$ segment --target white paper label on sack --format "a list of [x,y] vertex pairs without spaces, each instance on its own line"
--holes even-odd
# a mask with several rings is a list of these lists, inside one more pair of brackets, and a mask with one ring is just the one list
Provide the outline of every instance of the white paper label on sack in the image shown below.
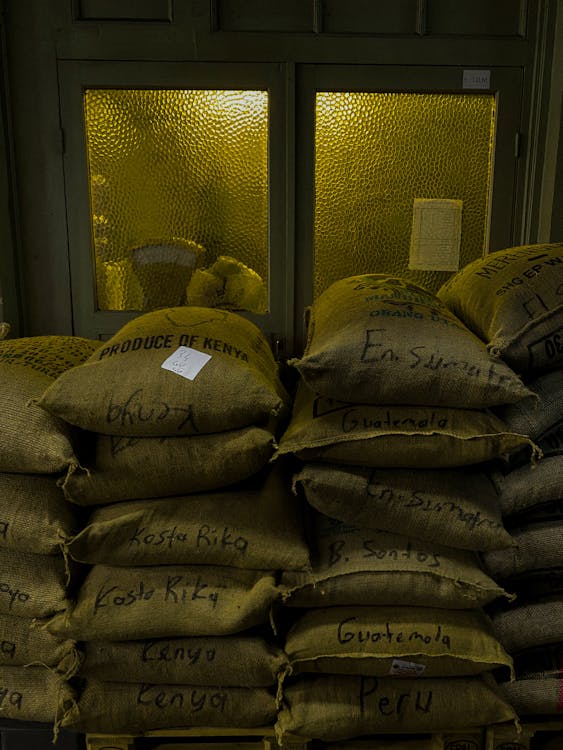
[[420,676],[424,673],[426,666],[421,664],[399,659],[393,659],[389,674],[396,677],[416,677]]
[[185,378],[192,381],[199,373],[211,358],[212,356],[186,346],[181,346],[162,363],[161,367]]

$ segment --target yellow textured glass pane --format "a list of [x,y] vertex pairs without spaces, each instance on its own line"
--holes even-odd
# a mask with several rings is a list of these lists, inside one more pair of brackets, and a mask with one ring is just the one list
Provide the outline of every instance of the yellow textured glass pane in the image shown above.
[[268,297],[268,92],[233,90],[87,89],[84,96],[85,119],[98,308],[104,310],[144,310],[187,303],[266,312]]
[[463,201],[460,265],[464,265],[483,254],[486,244],[495,120],[495,99],[493,95],[347,92],[318,92],[316,100],[315,148],[315,192],[314,297],[337,279],[361,273],[395,273],[435,291],[451,275],[443,271],[408,270],[414,198],[453,199]]

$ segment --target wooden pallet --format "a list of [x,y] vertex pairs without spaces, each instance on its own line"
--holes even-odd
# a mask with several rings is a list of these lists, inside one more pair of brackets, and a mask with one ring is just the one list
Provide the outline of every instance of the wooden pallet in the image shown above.
[[[188,747],[192,750],[275,750],[278,746],[273,727],[268,727],[243,729],[236,728],[220,728],[172,729],[148,731],[142,734],[142,738],[150,738],[163,741],[157,746],[162,749],[167,739],[186,739],[186,744],[173,743],[174,750],[183,750]],[[140,736],[126,735],[113,735],[89,733],[86,737],[86,750],[135,750],[137,740]],[[310,740],[301,737],[285,736],[284,741],[284,750],[309,750]],[[217,742],[212,742],[210,738],[215,738]]]
[[[236,728],[219,729],[215,728],[171,729],[150,731],[142,734],[143,739],[151,738],[158,743],[153,750],[280,750],[273,728],[269,727],[244,729]],[[445,750],[495,750],[500,742],[505,742],[506,733],[510,731],[513,725],[497,725],[478,729],[472,729],[465,731],[459,729],[439,733]],[[86,750],[135,750],[137,741],[141,736],[120,734],[116,735],[89,733],[86,737]],[[545,722],[522,722],[521,748],[526,748],[529,741],[538,732],[552,733],[557,737],[561,736],[561,746],[563,750],[563,720],[556,719]],[[312,740],[298,736],[286,735],[284,739],[283,750],[310,750]],[[166,744],[167,739],[174,740],[174,744]],[[179,739],[186,739],[185,743],[178,743]]]

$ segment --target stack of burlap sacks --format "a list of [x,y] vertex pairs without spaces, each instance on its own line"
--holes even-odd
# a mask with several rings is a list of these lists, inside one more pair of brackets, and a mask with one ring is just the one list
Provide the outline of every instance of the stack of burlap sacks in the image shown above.
[[501,686],[503,694],[521,716],[527,719],[560,716],[563,709],[561,689],[563,642],[563,375],[563,306],[561,291],[563,287],[563,243],[512,248],[469,266],[444,286],[439,296],[482,338],[496,355],[522,377],[536,397],[498,410],[498,414],[509,428],[530,436],[542,451],[542,460],[537,464],[529,461],[526,455],[515,455],[510,463],[493,471],[492,476],[498,491],[504,522],[514,541],[513,547],[485,554],[484,559],[488,571],[493,578],[516,594],[516,598],[509,606],[496,606],[491,612],[495,633],[507,651],[513,656],[517,680]]
[[71,607],[45,622],[47,633],[77,641],[84,654],[76,680],[76,707],[64,717],[63,726],[81,731],[136,734],[161,728],[270,726],[275,722],[278,676],[286,667],[285,655],[272,637],[271,610],[278,596],[277,577],[286,568],[309,566],[309,554],[299,510],[282,468],[269,464],[275,449],[275,431],[287,412],[288,400],[267,340],[255,325],[233,313],[189,307],[160,310],[141,316],[125,326],[85,363],[64,374],[44,392],[40,403],[48,412],[81,429],[90,439],[77,467],[69,472],[62,487],[68,502],[83,506],[90,512],[81,530],[67,543],[69,557],[84,567],[86,574]]
[[511,546],[512,540],[503,525],[498,495],[487,470],[491,462],[519,451],[537,452],[530,438],[509,429],[491,409],[529,399],[533,395],[508,365],[489,354],[485,345],[435,295],[400,278],[366,274],[335,282],[316,301],[309,312],[307,345],[303,357],[292,362],[300,375],[291,421],[280,442],[279,456],[290,454],[302,463],[294,478],[295,489],[310,506],[313,572],[283,576],[284,600],[288,621],[286,645],[291,674],[283,683],[284,704],[278,715],[277,730],[281,739],[287,732],[332,741],[383,733],[441,733],[515,721],[515,712],[498,689],[494,674],[512,677],[512,660],[498,640],[483,607],[509,594],[486,573],[479,554]]
[[0,716],[11,719],[57,724],[73,705],[73,694],[66,681],[77,667],[77,646],[71,638],[49,634],[36,627],[36,621],[67,610],[70,568],[64,556],[64,546],[80,526],[77,515],[66,501],[57,481],[69,468],[76,466],[75,433],[62,421],[46,413],[35,403],[47,387],[64,371],[85,361],[95,350],[98,343],[75,337],[43,336],[0,341],[0,686]]

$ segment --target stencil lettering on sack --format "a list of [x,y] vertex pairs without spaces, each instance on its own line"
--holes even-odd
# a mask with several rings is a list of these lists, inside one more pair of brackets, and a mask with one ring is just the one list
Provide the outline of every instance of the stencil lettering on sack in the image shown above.
[[373,643],[386,642],[390,644],[395,644],[411,642],[420,642],[428,645],[434,642],[445,646],[448,650],[451,649],[451,637],[444,632],[440,624],[436,624],[432,633],[425,633],[418,630],[392,630],[390,622],[385,622],[383,629],[372,629],[354,626],[357,621],[357,617],[350,617],[343,620],[338,624],[336,636],[338,643],[344,644],[352,642],[363,643]]
[[[537,250],[535,256],[528,259],[534,262],[530,265],[519,274],[510,279],[495,291],[496,296],[502,296],[508,293],[514,289],[526,284],[530,280],[552,267],[561,265],[563,262],[563,254],[551,257],[546,253],[537,255]],[[519,259],[519,255],[515,254],[510,256],[505,256],[489,262],[480,268],[475,275],[485,279],[490,280],[497,273],[513,262]]]
[[186,663],[190,666],[195,665],[202,661],[206,663],[211,663],[215,660],[216,654],[216,649],[199,647],[188,648],[168,642],[158,641],[147,641],[143,643],[141,654],[141,662],[179,662]]
[[140,424],[156,424],[178,418],[175,427],[178,431],[193,433],[200,433],[195,421],[193,407],[190,403],[185,406],[172,406],[164,402],[143,402],[144,389],[138,388],[122,403],[117,403],[110,399],[106,415],[106,421],[108,425],[118,425],[123,428],[130,427]]
[[160,686],[145,683],[140,686],[136,701],[138,705],[150,705],[161,709],[176,708],[188,708],[191,712],[196,713],[204,709],[212,709],[220,713],[224,712],[228,697],[226,693],[218,692],[210,692],[198,689],[180,690],[175,691],[165,689]]
[[426,690],[406,691],[397,695],[388,696],[380,692],[378,679],[373,677],[360,677],[359,703],[361,714],[377,712],[385,716],[403,716],[408,710],[417,713],[431,713],[433,694],[432,690]]
[[16,588],[12,588],[10,584],[3,581],[0,585],[0,595],[4,594],[8,596],[10,601],[9,604],[9,609],[11,610],[15,603],[24,604],[30,600],[31,595],[27,593]]
[[386,487],[375,480],[378,470],[374,470],[368,480],[366,494],[377,502],[383,505],[396,505],[400,507],[417,510],[423,513],[450,514],[468,530],[472,532],[476,528],[485,527],[493,529],[503,528],[503,524],[499,521],[483,518],[480,512],[467,511],[460,505],[453,501],[439,501],[426,497],[423,490],[415,490],[405,493],[397,492],[392,488]]
[[98,360],[102,360],[105,357],[109,357],[133,351],[156,349],[167,349],[173,347],[173,334],[159,334],[129,339],[103,348],[98,355]]
[[21,710],[24,696],[21,692],[2,686],[0,686],[0,710],[5,709],[9,706],[11,706]]
[[0,640],[0,653],[3,655],[7,655],[11,659],[15,658],[16,654],[16,643],[6,640]]
[[[394,560],[407,559],[427,567],[433,568],[440,567],[440,554],[413,550],[409,541],[404,549],[391,548],[379,548],[374,540],[364,540],[362,542],[360,557],[365,558],[369,558],[374,557],[379,560],[383,560],[387,559]],[[350,561],[351,554],[346,547],[346,540],[337,540],[329,543],[327,547],[327,553],[328,567],[332,567],[342,561],[346,563]]]
[[563,353],[563,332],[557,332],[546,338],[543,341],[546,358],[550,360],[560,357]]
[[248,363],[248,353],[234,345],[219,339],[207,336],[202,336],[185,333],[178,336],[171,334],[159,334],[136,337],[106,346],[98,353],[98,360],[134,351],[177,348],[179,346],[197,347],[222,353]]
[[[562,261],[563,256],[555,257],[550,258],[547,253],[540,253],[538,256],[538,248],[533,247],[531,248],[520,248],[512,251],[508,254],[499,254],[491,256],[486,263],[479,266],[474,275],[488,280],[494,277],[498,272],[503,271],[512,264],[518,262],[523,259],[533,262],[528,271],[528,279],[537,274],[544,264],[549,267],[550,266],[559,265]],[[538,260],[542,260],[542,264],[537,263]],[[534,267],[539,265],[539,270]]]

